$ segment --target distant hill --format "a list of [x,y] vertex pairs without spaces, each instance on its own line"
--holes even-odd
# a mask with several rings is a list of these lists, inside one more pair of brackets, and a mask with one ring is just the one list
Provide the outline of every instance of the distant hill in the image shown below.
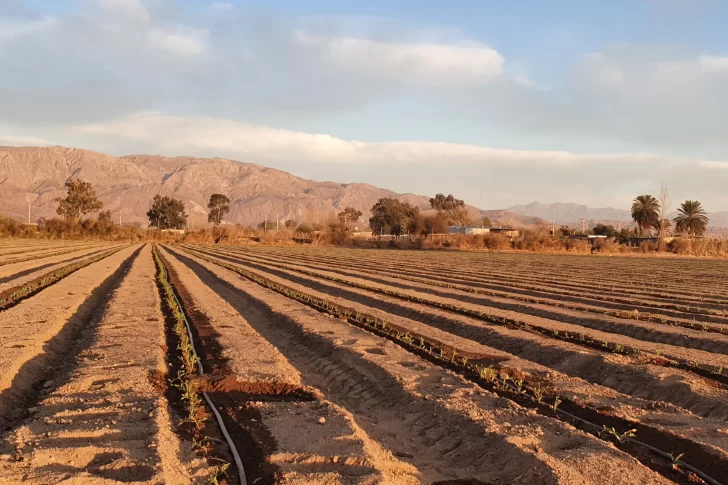
[[54,199],[65,194],[64,183],[71,177],[78,176],[92,183],[105,207],[117,219],[121,209],[123,221],[147,224],[146,213],[155,194],[169,195],[185,202],[191,225],[206,222],[206,205],[212,193],[224,193],[231,198],[231,210],[226,220],[246,225],[257,224],[267,219],[323,220],[349,206],[363,211],[362,226],[370,214],[369,210],[380,197],[394,197],[424,209],[429,208],[429,197],[397,193],[362,183],[316,182],[297,177],[286,172],[257,165],[218,158],[210,159],[140,155],[117,157],[87,150],[55,146],[51,147],[0,147],[0,213],[21,219],[27,218],[28,206],[26,200],[36,199],[31,210],[33,219],[55,216],[56,203]]
[[591,208],[587,206],[574,203],[559,203],[545,204],[537,202],[533,202],[526,205],[520,205],[507,208],[506,210],[520,215],[532,217],[538,217],[558,224],[562,224],[578,222],[583,218],[588,219],[618,221],[631,221],[631,211],[611,208]]
[[[592,223],[600,223],[618,225],[632,222],[631,214],[629,210],[610,208],[591,208],[587,206],[574,203],[559,203],[545,204],[536,202],[525,205],[514,206],[505,210],[522,216],[533,217],[538,217],[557,224],[574,224],[586,219]],[[708,213],[711,227],[728,228],[728,211]],[[668,218],[673,219],[678,213],[674,210],[668,214]]]

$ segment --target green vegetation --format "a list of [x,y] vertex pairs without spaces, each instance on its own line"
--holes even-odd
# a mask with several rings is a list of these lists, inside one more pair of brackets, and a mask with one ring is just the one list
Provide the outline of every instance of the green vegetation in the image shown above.
[[372,215],[369,220],[370,226],[375,233],[380,234],[388,234],[399,235],[405,233],[419,213],[419,209],[406,202],[402,202],[397,199],[391,198],[381,198],[371,209]]
[[151,226],[160,229],[185,229],[187,222],[187,215],[185,212],[185,207],[182,201],[165,196],[155,195],[153,200],[153,204],[147,213]]
[[229,213],[230,209],[229,205],[230,199],[225,195],[217,193],[211,196],[207,206],[209,210],[208,217],[208,222],[212,223],[216,227],[220,225],[225,214]]
[[57,214],[64,218],[78,222],[81,217],[89,213],[98,211],[103,208],[103,203],[98,199],[94,189],[89,182],[84,181],[80,179],[71,179],[66,182],[67,194],[65,198],[59,198],[55,200],[60,203],[57,209]]
[[702,236],[706,231],[709,220],[704,209],[699,201],[689,200],[684,201],[678,210],[678,216],[674,217],[675,229],[678,233],[683,233],[689,236]]
[[641,233],[647,233],[650,229],[659,225],[659,217],[660,203],[656,198],[650,195],[640,195],[635,198],[632,205],[631,212],[633,220],[636,222]]

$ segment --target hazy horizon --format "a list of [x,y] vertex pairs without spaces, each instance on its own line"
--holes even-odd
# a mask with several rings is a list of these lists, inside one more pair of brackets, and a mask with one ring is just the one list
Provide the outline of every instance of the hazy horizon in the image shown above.
[[597,208],[627,209],[635,195],[658,192],[661,181],[670,187],[673,211],[683,199],[699,199],[709,212],[728,211],[725,188],[728,177],[728,103],[721,91],[728,78],[728,40],[719,21],[728,15],[728,5],[716,1],[648,0],[587,5],[573,0],[550,7],[534,1],[505,6],[465,0],[447,6],[439,2],[374,2],[361,3],[273,1],[194,2],[187,0],[95,0],[50,2],[6,0],[0,4],[0,60],[5,68],[0,83],[0,145],[71,145],[119,156],[134,153],[226,158],[278,168],[308,179],[368,183],[378,187],[419,194],[451,193],[485,209],[501,209],[534,201],[575,203]]

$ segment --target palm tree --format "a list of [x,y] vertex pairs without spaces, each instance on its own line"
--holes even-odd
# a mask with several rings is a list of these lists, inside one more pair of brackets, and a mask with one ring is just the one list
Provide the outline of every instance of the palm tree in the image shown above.
[[640,232],[647,231],[652,227],[659,226],[659,213],[660,205],[657,199],[650,195],[640,195],[633,200],[633,204],[631,210],[632,217],[640,229]]
[[676,231],[680,233],[685,233],[689,236],[702,236],[706,231],[709,220],[705,211],[699,201],[687,200],[683,202],[678,210],[678,215],[673,219]]

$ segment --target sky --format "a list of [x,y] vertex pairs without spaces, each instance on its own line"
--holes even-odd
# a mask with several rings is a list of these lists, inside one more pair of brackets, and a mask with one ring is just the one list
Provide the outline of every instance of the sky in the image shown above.
[[474,205],[491,210],[532,202],[574,202],[596,207],[628,208],[636,194],[657,193],[663,181],[671,191],[671,200],[699,199],[709,211],[728,210],[728,34],[725,29],[728,2],[717,0],[536,0],[515,2],[475,0],[266,1],[144,0],[0,0],[0,145],[62,145],[97,150],[114,155],[151,154],[221,157],[283,169],[308,179],[359,182],[416,194],[452,193]]

